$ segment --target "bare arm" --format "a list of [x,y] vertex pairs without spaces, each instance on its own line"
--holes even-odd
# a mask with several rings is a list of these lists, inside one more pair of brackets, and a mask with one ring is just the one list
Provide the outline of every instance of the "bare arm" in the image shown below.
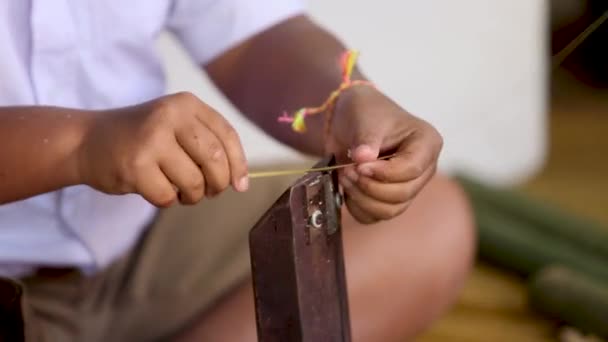
[[239,191],[247,190],[247,166],[238,136],[232,127],[213,109],[190,93],[176,93],[133,106],[99,111],[84,111],[47,107],[0,107],[0,205],[73,185],[83,184],[105,193],[118,195],[136,192],[156,206],[168,206],[175,202],[178,189],[181,202],[185,204],[196,203],[204,197],[219,194],[231,184]]
[[[355,161],[358,165],[339,170],[340,182],[347,195],[346,204],[351,214],[360,222],[371,223],[395,217],[405,211],[412,200],[434,175],[443,142],[439,132],[427,122],[411,114],[380,91],[371,87],[354,87],[342,94],[336,104],[327,145],[340,162]],[[318,106],[341,81],[341,71],[336,63],[345,48],[334,36],[305,17],[301,16],[289,20],[262,33],[228,52],[206,67],[211,77],[237,107],[267,132],[279,140],[304,152],[322,155],[326,146],[322,134],[323,115],[310,116],[306,123],[310,130],[304,136],[295,133],[287,126],[277,122],[277,118],[283,110],[293,111],[301,107]],[[380,153],[397,153],[389,160],[376,160]],[[353,79],[364,79],[360,72],[355,71]]]
[[76,151],[82,139],[89,116],[84,112],[74,110],[50,107],[0,107],[0,204],[23,199],[35,195],[55,190],[78,183],[78,166]]
[[[279,140],[304,152],[319,155],[323,155],[322,134],[322,120],[320,115],[312,116],[307,119],[308,132],[304,136],[293,134],[288,125],[277,123],[277,118],[284,110],[293,111],[301,107],[319,106],[341,81],[341,71],[338,67],[338,59],[345,49],[344,45],[333,36],[306,17],[301,16],[289,20],[261,34],[234,48],[205,67],[214,82],[233,103],[246,115],[267,132]],[[361,73],[356,71],[352,79],[362,79]]]

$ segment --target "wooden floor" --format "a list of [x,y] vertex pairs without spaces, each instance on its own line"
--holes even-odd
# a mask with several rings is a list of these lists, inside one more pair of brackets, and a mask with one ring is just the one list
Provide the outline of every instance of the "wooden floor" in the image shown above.
[[[608,225],[608,90],[595,90],[580,84],[565,72],[559,72],[556,76],[550,128],[551,141],[548,162],[541,174],[523,187],[529,193],[557,204],[573,212],[594,218]],[[447,341],[510,341],[557,341],[558,328],[556,324],[530,312],[526,305],[525,288],[522,280],[508,273],[480,263],[473,273],[458,303],[451,312],[419,340],[424,342]]]

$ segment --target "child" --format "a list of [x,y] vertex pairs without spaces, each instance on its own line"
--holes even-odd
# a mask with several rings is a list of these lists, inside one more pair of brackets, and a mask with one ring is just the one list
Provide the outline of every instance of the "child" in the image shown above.
[[[26,294],[22,301],[25,338],[49,341],[142,341],[168,338],[197,341],[254,341],[255,327],[245,238],[254,221],[294,179],[249,182],[246,159],[237,133],[223,117],[201,99],[187,93],[165,95],[161,64],[154,50],[156,37],[164,28],[173,32],[199,65],[240,111],[276,139],[301,151],[319,156],[333,152],[342,162],[352,159],[358,164],[340,171],[340,182],[347,195],[344,222],[345,255],[353,335],[356,341],[387,341],[415,337],[453,301],[471,262],[473,246],[472,223],[464,195],[453,182],[435,173],[443,139],[431,125],[404,110],[365,80],[365,76],[354,67],[349,84],[335,62],[346,49],[336,38],[307,18],[299,0],[252,0],[10,1],[0,7],[0,42],[2,46],[0,114],[0,282],[22,286]],[[343,80],[347,85],[324,114],[303,116],[305,132],[296,132],[276,119],[279,112],[322,103]],[[230,205],[239,215],[220,216],[216,209]],[[377,160],[380,153],[396,152],[391,160]],[[0,303],[14,298],[0,295]]]

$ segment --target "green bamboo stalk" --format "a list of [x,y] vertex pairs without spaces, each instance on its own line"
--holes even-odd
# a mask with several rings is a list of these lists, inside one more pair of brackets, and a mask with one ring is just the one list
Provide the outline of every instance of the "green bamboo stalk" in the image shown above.
[[602,226],[595,222],[570,214],[554,206],[529,197],[511,190],[500,189],[489,187],[465,177],[457,178],[474,203],[482,203],[505,216],[513,218],[526,223],[526,228],[552,238],[559,238],[585,252],[596,255],[605,260],[606,265],[608,265],[608,228]]
[[478,251],[481,258],[526,276],[530,275],[551,264],[562,264],[590,275],[594,277],[608,281],[608,262],[594,254],[556,236],[534,228],[530,223],[518,217],[508,215],[498,211],[484,203],[473,202],[478,229]]
[[554,265],[544,268],[532,278],[528,286],[529,304],[533,309],[554,319],[575,327],[585,333],[590,333],[604,338],[608,337],[608,283],[600,281],[574,269],[567,267]]

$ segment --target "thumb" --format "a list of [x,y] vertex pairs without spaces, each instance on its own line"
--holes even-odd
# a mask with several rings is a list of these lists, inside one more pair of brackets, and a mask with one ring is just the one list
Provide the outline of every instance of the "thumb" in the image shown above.
[[356,163],[362,163],[374,161],[378,158],[383,139],[383,135],[381,131],[371,132],[370,133],[369,128],[363,128],[366,130],[354,135],[354,140],[351,145],[351,154],[352,160]]

